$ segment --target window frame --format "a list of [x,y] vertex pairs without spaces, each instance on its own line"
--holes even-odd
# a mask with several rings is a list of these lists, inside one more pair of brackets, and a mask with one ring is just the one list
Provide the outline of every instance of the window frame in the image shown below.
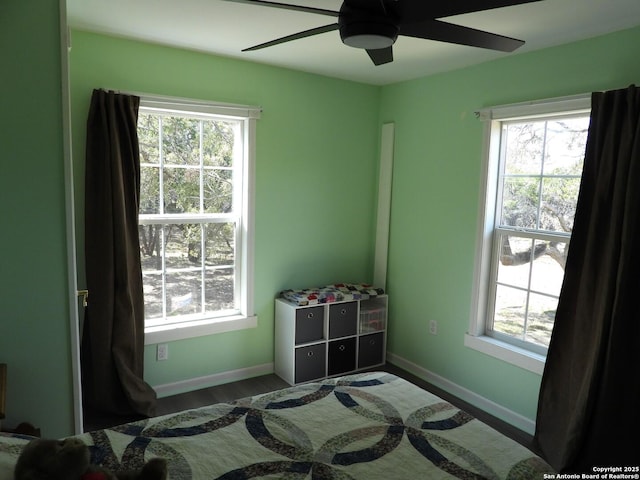
[[[503,123],[514,121],[589,113],[591,109],[591,95],[587,94],[493,107],[477,111],[476,115],[484,124],[482,163],[480,192],[478,206],[478,220],[474,271],[469,328],[464,338],[465,346],[532,372],[542,375],[546,358],[546,354],[524,346],[502,340],[499,335],[495,336],[486,335],[489,316],[493,311],[493,300],[494,290],[491,282],[496,280],[497,266],[493,259],[497,255],[494,237],[498,230],[505,230],[496,226],[496,218],[499,214],[500,172],[502,166],[501,157],[501,133]],[[520,233],[517,229],[513,229],[514,234]]]
[[[218,117],[241,123],[243,154],[240,181],[243,189],[239,197],[241,203],[240,211],[241,224],[236,235],[239,241],[236,247],[236,255],[240,258],[236,260],[238,288],[238,312],[228,315],[214,315],[189,319],[187,314],[181,321],[169,322],[153,326],[145,326],[145,345],[153,344],[237,330],[257,327],[257,319],[254,306],[254,223],[255,201],[254,196],[255,188],[256,122],[260,117],[261,111],[260,107],[189,99],[138,94],[140,98],[140,111],[153,111],[196,118],[201,117]],[[166,214],[154,220],[170,219],[171,214]]]

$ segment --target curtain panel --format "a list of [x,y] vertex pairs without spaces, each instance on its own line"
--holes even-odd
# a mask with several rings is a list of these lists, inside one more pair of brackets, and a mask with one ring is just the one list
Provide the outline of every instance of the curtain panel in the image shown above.
[[138,231],[138,215],[140,188],[140,169],[137,124],[139,97],[94,89],[87,124],[85,188],[85,254],[87,285],[90,295],[84,322],[81,360],[84,408],[88,410],[126,416],[152,416],[155,411],[156,394],[143,380],[144,327],[144,304]]
[[549,463],[560,471],[593,473],[593,466],[637,466],[638,448],[634,440],[640,427],[640,309],[638,303],[640,288],[640,89],[632,86],[626,89],[593,94],[591,116],[582,179],[563,283],[540,390],[535,438],[540,449]]

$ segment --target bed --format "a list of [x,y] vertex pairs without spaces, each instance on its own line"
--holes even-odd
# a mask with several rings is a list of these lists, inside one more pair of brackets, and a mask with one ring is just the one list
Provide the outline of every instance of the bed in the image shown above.
[[[345,376],[297,386],[224,404],[218,404],[126,424],[77,436],[90,446],[93,461],[115,470],[122,467],[137,467],[150,458],[158,456],[168,459],[169,479],[247,479],[251,478],[288,479],[441,479],[450,478],[473,479],[540,479],[552,470],[544,461],[522,446],[436,396],[392,374],[384,372],[371,372]],[[6,435],[0,438],[0,480],[11,478],[12,468],[22,447],[30,440],[26,437]]]

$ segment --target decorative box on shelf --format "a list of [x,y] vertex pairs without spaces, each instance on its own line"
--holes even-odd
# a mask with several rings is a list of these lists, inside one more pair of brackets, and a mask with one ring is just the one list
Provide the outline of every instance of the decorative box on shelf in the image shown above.
[[291,385],[297,384],[383,365],[386,359],[387,297],[382,289],[364,284],[336,284],[314,289],[283,291],[275,304],[275,373]]

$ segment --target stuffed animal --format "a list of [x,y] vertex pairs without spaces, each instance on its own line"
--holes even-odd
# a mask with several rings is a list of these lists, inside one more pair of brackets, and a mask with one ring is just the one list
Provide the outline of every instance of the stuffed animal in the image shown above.
[[90,463],[90,457],[89,448],[79,439],[69,438],[62,441],[42,439],[37,439],[32,441],[24,447],[17,461],[14,474],[14,480],[167,480],[167,469],[166,460],[159,458],[150,459],[139,471],[114,473]]

